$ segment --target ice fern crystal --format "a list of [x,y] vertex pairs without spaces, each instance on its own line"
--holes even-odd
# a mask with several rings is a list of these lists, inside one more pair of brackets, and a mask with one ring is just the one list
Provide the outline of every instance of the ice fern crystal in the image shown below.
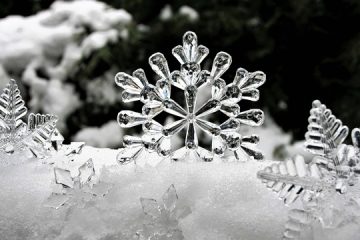
[[[359,215],[352,210],[348,210],[349,206],[355,205],[353,199],[359,198],[358,193],[352,187],[359,184],[360,164],[360,129],[356,128],[352,131],[352,145],[343,144],[349,133],[348,127],[343,125],[341,120],[337,119],[327,107],[317,100],[312,103],[312,108],[310,112],[308,130],[305,135],[305,149],[314,155],[313,159],[307,164],[302,156],[296,156],[283,162],[277,163],[267,167],[263,170],[258,172],[258,176],[269,188],[278,193],[279,197],[287,204],[293,203],[301,196],[304,209],[292,209],[289,214],[289,219],[285,227],[284,239],[298,239],[303,233],[305,229],[311,229],[310,225],[316,220],[320,221],[324,227],[336,227],[350,219],[359,218]],[[333,205],[339,205],[340,201],[343,205],[335,207]],[[337,198],[341,198],[341,200],[333,201]]]
[[15,80],[12,79],[5,88],[2,93],[0,97],[0,116],[3,127],[4,128],[10,131],[13,131],[24,123],[21,118],[25,116],[27,112],[27,109],[24,102],[21,97],[20,92],[16,83]]
[[348,134],[349,130],[347,126],[343,126],[341,120],[337,119],[326,106],[320,103],[320,101],[314,101],[313,106],[310,112],[308,131],[305,135],[306,142],[305,145],[307,150],[312,153],[332,160],[334,165],[340,165],[336,155],[339,145],[343,143]]
[[45,145],[49,142],[49,140],[54,132],[56,128],[57,117],[53,115],[47,114],[48,115],[36,114],[31,113],[28,118],[28,131],[31,132],[31,136],[34,141],[42,144]]
[[[157,74],[159,78],[154,85],[149,83],[142,68],[134,71],[132,76],[122,72],[118,73],[115,78],[116,84],[124,89],[121,96],[124,102],[142,101],[143,107],[141,113],[128,110],[119,111],[118,122],[122,128],[128,128],[141,125],[145,134],[141,136],[124,136],[124,148],[120,153],[117,160],[121,163],[127,163],[136,159],[144,149],[150,152],[157,152],[160,156],[169,157],[175,161],[182,160],[194,160],[213,161],[214,155],[223,156],[226,149],[234,152],[235,157],[239,159],[244,155],[260,161],[263,157],[262,153],[255,148],[259,140],[257,135],[244,136],[239,133],[240,125],[260,126],[264,120],[264,113],[259,109],[253,109],[241,111],[238,103],[242,100],[257,101],[259,97],[258,87],[264,84],[266,77],[262,71],[250,72],[242,68],[237,69],[235,79],[228,85],[221,77],[229,67],[232,61],[231,56],[224,52],[217,53],[212,65],[211,71],[201,70],[200,64],[210,52],[207,47],[198,44],[196,33],[186,32],[183,37],[183,45],[173,48],[172,53],[181,65],[181,69],[170,72],[166,58],[160,53],[153,54],[149,59],[149,63],[153,71]],[[211,92],[211,98],[200,107],[196,106],[199,89],[207,86]],[[197,132],[200,130],[211,136],[212,142],[210,151],[199,145]],[[183,91],[186,102],[185,108],[171,98],[171,87],[175,87]],[[183,130],[187,129],[183,147],[176,149],[172,144],[171,137]],[[180,119],[169,123],[162,125],[153,118],[162,112]],[[220,112],[226,116],[226,120],[219,124],[209,121],[209,115]]]
[[315,193],[323,188],[322,175],[321,171],[316,164],[306,164],[304,158],[299,155],[292,159],[288,159],[283,162],[274,164],[266,168],[258,173],[258,175],[269,188],[278,193],[280,198],[287,204],[293,203],[299,196],[302,196],[304,200],[308,201],[312,198]]
[[337,119],[327,107],[319,101],[315,100],[310,113],[308,131],[305,135],[306,140],[305,145],[306,149],[315,155],[313,162],[321,166],[335,181],[335,188],[338,192],[343,193],[347,190],[347,187],[353,185],[357,182],[360,171],[360,156],[359,152],[360,138],[360,132],[358,128],[353,129],[352,134],[352,145],[342,144],[350,132],[347,126],[343,126],[341,120]]
[[4,89],[0,97],[0,150],[8,153],[12,153],[16,150],[27,148],[36,156],[40,156],[39,154],[42,150],[51,148],[53,132],[58,130],[56,128],[57,117],[53,115],[34,114],[32,112],[28,117],[28,124],[24,123],[22,119],[27,113],[27,109],[21,95],[15,80],[11,80]]

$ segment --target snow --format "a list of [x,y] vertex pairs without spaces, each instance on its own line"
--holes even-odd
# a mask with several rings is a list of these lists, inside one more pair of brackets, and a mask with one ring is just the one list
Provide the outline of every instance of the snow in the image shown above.
[[168,4],[167,3],[163,9],[161,9],[159,18],[163,21],[166,21],[171,19],[173,15],[173,13],[170,5]]
[[[81,163],[90,157],[94,160],[95,170],[98,175],[103,167],[107,166],[105,172],[99,176],[101,181],[113,184],[108,195],[82,208],[73,207],[69,209],[65,206],[57,210],[44,207],[44,203],[51,193],[54,182],[52,166],[40,163],[32,159],[25,163],[6,167],[0,169],[0,181],[1,199],[0,210],[2,219],[12,220],[12,228],[19,228],[17,233],[21,234],[25,232],[29,239],[100,239],[121,233],[125,237],[120,239],[132,239],[133,234],[142,227],[143,214],[140,202],[140,197],[159,199],[170,185],[174,184],[178,193],[180,205],[188,205],[191,209],[192,213],[181,222],[181,227],[186,239],[257,239],[261,236],[265,239],[276,239],[281,236],[282,225],[286,219],[286,209],[281,202],[276,200],[273,194],[263,187],[260,181],[256,179],[256,171],[261,169],[263,165],[254,162],[223,164],[211,163],[185,164],[187,163],[162,164],[157,168],[147,167],[136,167],[132,164],[119,167],[115,161],[118,151],[114,150],[85,147],[82,152],[76,160]],[[9,239],[16,233],[1,228],[0,236],[5,236]],[[272,219],[274,215],[278,215],[278,219]],[[272,225],[267,224],[271,219]],[[147,162],[152,160],[146,157]],[[77,238],[73,236],[82,236]]]
[[[81,105],[78,95],[75,93],[74,86],[70,84],[63,84],[60,80],[54,79],[49,81],[43,95],[41,99],[33,98],[31,100],[31,104],[35,101],[42,101],[40,105],[44,106],[42,110],[46,112],[50,112],[58,116],[67,116],[71,113],[77,108]],[[56,126],[60,129],[65,129],[65,119],[60,118]],[[59,96],[55,98],[54,96]],[[66,101],[63,100],[66,99]]]
[[[114,43],[120,40],[126,40],[128,36],[127,26],[132,20],[132,16],[123,9],[113,9],[104,3],[93,0],[80,0],[78,1],[55,1],[49,9],[28,17],[16,16],[10,16],[0,20],[0,43],[2,50],[0,57],[0,75],[5,77],[0,79],[7,79],[10,72],[15,75],[11,78],[21,78],[24,84],[28,86],[31,100],[29,104],[32,112],[42,111],[59,115],[59,129],[64,130],[64,125],[68,115],[81,106],[79,98],[76,93],[72,84],[63,82],[73,73],[80,60],[110,43]],[[0,88],[5,84],[0,80]],[[39,75],[39,71],[44,74]]]
[[162,21],[166,21],[171,19],[173,16],[173,14],[171,6],[168,3],[161,11],[159,17]]
[[[75,156],[74,164],[79,166],[91,157],[94,163],[96,176],[102,184],[106,184],[109,188],[108,194],[103,197],[98,197],[79,206],[71,206],[65,205],[57,209],[44,206],[54,189],[54,180],[53,165],[43,164],[37,160],[30,159],[0,168],[0,227],[0,239],[94,239],[98,240],[111,239],[135,239],[134,234],[143,228],[144,216],[139,198],[161,199],[163,194],[173,183],[179,196],[178,206],[188,206],[192,212],[180,222],[179,227],[187,240],[243,239],[247,240],[264,239],[280,239],[283,231],[289,209],[270,191],[256,177],[256,172],[271,163],[269,161],[259,162],[254,161],[242,162],[221,163],[216,162],[210,163],[169,163],[165,160],[155,167],[151,167],[147,164],[156,160],[154,154],[141,155],[142,164],[118,165],[115,160],[119,150],[103,149],[85,146],[79,155]],[[334,229],[324,230],[318,226],[314,239],[337,239],[330,236]],[[348,235],[341,235],[346,239],[353,239],[359,228],[351,223],[340,228],[349,231]],[[1,161],[8,157],[1,155]],[[333,235],[339,237],[339,231]]]
[[102,76],[98,78],[96,78],[90,81],[89,82],[86,87],[87,97],[86,101],[89,102],[93,102],[98,104],[99,105],[106,105],[104,106],[112,105],[121,100],[121,95],[116,87],[114,83],[114,77],[115,73],[111,71],[109,71]]
[[86,142],[88,145],[96,147],[107,147],[105,146],[115,147],[121,145],[123,134],[121,129],[116,121],[111,121],[107,123],[100,127],[87,127],[82,129],[74,136],[73,140],[79,142]]
[[[186,17],[189,21],[197,21],[199,18],[199,14],[196,10],[189,6],[185,5],[180,7],[177,13],[182,16]],[[171,19],[174,15],[171,5],[167,4],[161,10],[159,15],[159,19],[163,21],[167,21]]]
[[116,30],[112,29],[107,31],[97,32],[91,34],[83,41],[82,46],[83,55],[86,56],[90,55],[92,52],[105,46],[109,43],[113,43],[117,41],[118,33]]
[[199,19],[199,13],[194,9],[189,6],[183,5],[185,6],[180,7],[179,12],[179,14],[185,16],[191,21],[195,21]]

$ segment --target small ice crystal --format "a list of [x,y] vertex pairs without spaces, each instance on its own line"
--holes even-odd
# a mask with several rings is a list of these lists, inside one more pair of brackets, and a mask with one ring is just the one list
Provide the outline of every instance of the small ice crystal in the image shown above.
[[142,198],[140,200],[144,213],[148,218],[142,230],[138,232],[139,239],[149,240],[150,239],[161,239],[181,240],[185,239],[179,226],[179,221],[187,216],[191,212],[188,207],[184,207],[180,208],[177,206],[178,196],[175,189],[174,185],[171,185],[162,197],[162,201],[160,203],[154,199]]

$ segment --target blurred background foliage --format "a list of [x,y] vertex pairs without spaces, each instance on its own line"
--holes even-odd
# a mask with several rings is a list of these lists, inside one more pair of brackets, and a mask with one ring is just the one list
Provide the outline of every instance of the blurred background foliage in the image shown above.
[[[86,83],[80,79],[93,79],[112,69],[130,72],[139,67],[144,68],[150,78],[151,71],[147,63],[149,55],[158,51],[163,52],[168,59],[171,70],[179,68],[177,62],[171,55],[171,49],[179,43],[184,32],[191,30],[197,33],[199,42],[210,49],[210,54],[205,65],[210,66],[211,60],[219,50],[225,51],[233,55],[233,64],[223,78],[230,82],[238,67],[244,67],[250,71],[261,70],[267,74],[267,82],[262,89],[260,103],[283,129],[294,134],[295,139],[302,139],[306,127],[309,110],[314,99],[320,99],[346,124],[351,128],[360,126],[360,112],[356,106],[360,101],[360,0],[305,0],[289,1],[267,0],[244,0],[240,1],[228,0],[175,0],[171,1],[159,0],[154,1],[138,0],[104,0],[104,2],[115,8],[123,8],[132,14],[134,23],[129,29],[129,41],[109,45],[83,59],[76,72],[67,81],[74,83],[82,98],[86,98]],[[69,117],[68,124],[70,131],[76,132],[82,125],[91,126],[98,126],[114,118],[122,105],[105,106],[91,101]],[[2,0],[0,4],[0,17],[14,14],[30,15],[49,7],[53,0]],[[197,20],[179,13],[179,9],[185,5],[189,6],[199,14]],[[160,17],[165,8],[172,12],[172,17]],[[142,26],[141,31],[138,24]]]

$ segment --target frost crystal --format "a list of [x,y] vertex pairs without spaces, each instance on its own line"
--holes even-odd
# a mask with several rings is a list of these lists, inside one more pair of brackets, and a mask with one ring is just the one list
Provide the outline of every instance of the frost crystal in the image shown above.
[[[248,136],[242,136],[239,132],[240,125],[244,124],[252,126],[260,126],[264,120],[264,112],[256,108],[241,112],[238,103],[242,100],[258,101],[259,97],[258,87],[265,83],[266,77],[262,71],[249,72],[242,68],[238,68],[234,81],[228,84],[220,78],[229,67],[232,61],[231,56],[224,52],[219,52],[214,59],[211,71],[201,70],[200,64],[210,52],[207,47],[198,44],[196,33],[186,32],[183,37],[183,46],[176,46],[171,52],[181,64],[181,70],[170,72],[167,61],[162,53],[156,53],[149,57],[149,63],[152,69],[160,78],[155,85],[149,83],[142,69],[135,70],[132,76],[122,72],[118,73],[115,78],[116,84],[124,89],[122,96],[124,102],[140,101],[144,104],[141,113],[128,110],[121,111],[118,115],[118,122],[122,128],[127,128],[142,125],[144,133],[141,137],[125,136],[124,141],[125,149],[120,152],[117,160],[121,163],[127,163],[136,159],[144,149],[150,152],[156,152],[161,156],[171,156],[173,160],[181,160],[193,157],[207,161],[213,161],[214,155],[223,156],[226,149],[234,152],[235,157],[239,160],[242,153],[257,160],[263,159],[263,155],[256,148],[259,139],[256,135]],[[203,131],[212,138],[212,147],[210,151],[198,145],[197,129]],[[180,132],[186,127],[185,146],[179,149],[173,149],[171,137]],[[211,92],[211,98],[200,107],[196,107],[197,96],[200,88],[209,87]],[[164,126],[153,119],[163,111],[180,119]],[[183,91],[186,104],[185,108],[171,98],[171,86],[178,88]],[[209,116],[216,112],[222,112],[228,119],[219,125],[208,121]]]
[[308,129],[306,136],[305,148],[315,156],[310,163],[305,163],[303,157],[297,156],[293,159],[289,159],[283,162],[271,165],[263,170],[258,172],[258,177],[270,188],[279,194],[280,198],[287,204],[293,203],[300,195],[302,197],[304,209],[295,209],[290,211],[289,218],[284,235],[284,239],[298,239],[304,230],[315,220],[319,220],[324,228],[334,228],[340,226],[340,224],[360,219],[359,208],[358,202],[353,200],[360,197],[356,190],[350,188],[359,183],[360,165],[360,129],[356,128],[352,131],[352,145],[343,144],[349,132],[348,127],[342,125],[341,120],[337,119],[327,107],[316,99],[313,103],[310,113]]
[[179,221],[187,216],[191,212],[189,208],[185,207],[180,208],[177,206],[178,196],[175,189],[174,185],[171,185],[162,197],[162,203],[160,204],[154,199],[141,198],[140,200],[143,210],[143,211],[146,216],[146,223],[143,229],[137,233],[139,240],[163,239],[174,240],[183,240],[184,237],[180,228],[179,227]]
[[[27,109],[21,95],[15,80],[10,80],[10,81],[3,91],[0,97],[0,150],[8,153],[12,153],[16,150],[27,148],[37,157],[42,158],[46,155],[46,151],[52,147],[52,141],[57,141],[57,147],[62,144],[63,139],[60,133],[56,129],[57,116],[49,115],[35,114],[31,113],[28,117],[28,123],[26,124],[21,120],[27,113]],[[56,138],[53,139],[54,135],[56,131]]]
[[95,170],[93,160],[90,158],[76,169],[76,174],[74,177],[72,170],[69,166],[61,167],[55,167],[54,172],[55,182],[60,188],[55,188],[55,190],[50,197],[46,201],[45,205],[56,209],[66,204],[70,206],[76,205],[77,206],[84,206],[88,202],[92,200],[96,197],[102,196],[106,195],[109,188],[108,184],[100,183],[95,184],[96,178]]

